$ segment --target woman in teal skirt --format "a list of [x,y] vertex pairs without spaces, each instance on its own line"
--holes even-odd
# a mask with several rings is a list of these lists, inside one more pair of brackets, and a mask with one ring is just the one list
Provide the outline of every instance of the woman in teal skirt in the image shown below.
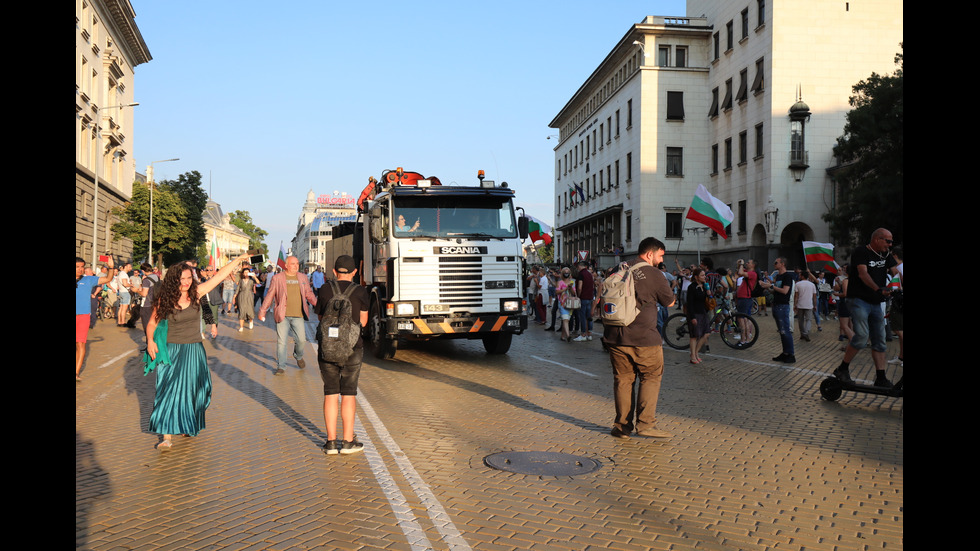
[[163,435],[163,441],[156,446],[163,452],[172,448],[172,434],[196,435],[205,428],[205,411],[210,404],[211,380],[200,330],[200,299],[236,269],[240,262],[248,258],[247,253],[228,264],[209,280],[198,283],[193,276],[193,267],[183,262],[171,266],[154,296],[153,312],[146,328],[148,362],[146,372],[156,369],[156,393],[148,431]]

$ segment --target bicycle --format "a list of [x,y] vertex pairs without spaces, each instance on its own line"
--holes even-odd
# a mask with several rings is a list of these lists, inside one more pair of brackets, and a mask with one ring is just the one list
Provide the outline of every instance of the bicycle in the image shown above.
[[[759,328],[755,319],[751,316],[735,312],[727,298],[718,299],[711,324],[720,323],[719,332],[722,341],[731,348],[741,350],[749,348],[758,340]],[[675,313],[667,318],[663,328],[663,336],[666,343],[673,348],[680,350],[687,350],[690,346],[690,334],[687,317],[684,313]],[[743,322],[749,328],[750,338],[743,338],[742,331]]]

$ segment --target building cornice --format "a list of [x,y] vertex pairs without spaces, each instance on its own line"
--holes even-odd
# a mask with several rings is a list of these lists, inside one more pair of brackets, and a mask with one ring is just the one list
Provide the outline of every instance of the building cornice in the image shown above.
[[122,42],[121,46],[127,51],[133,67],[151,61],[152,57],[138,27],[135,22],[135,12],[129,0],[95,0],[94,4],[100,4],[106,15],[105,24],[111,24],[115,31],[114,36]]

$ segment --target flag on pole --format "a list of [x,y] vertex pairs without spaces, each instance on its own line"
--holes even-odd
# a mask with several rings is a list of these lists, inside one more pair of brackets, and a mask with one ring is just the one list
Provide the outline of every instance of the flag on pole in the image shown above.
[[552,228],[543,222],[531,216],[528,216],[529,222],[529,234],[533,244],[539,241],[543,241],[545,245],[551,244],[552,240],[551,234],[552,232]]
[[829,243],[822,243],[810,241],[803,241],[802,244],[805,256],[805,263],[816,262],[834,262],[833,252],[834,246]]
[[581,200],[585,199],[583,186],[579,184],[576,184],[575,187],[578,193]]
[[220,251],[217,246],[217,240],[216,233],[217,232],[213,231],[213,236],[211,246],[211,251],[209,261],[209,266],[212,268],[217,269],[218,262],[218,258],[220,254]]
[[286,253],[281,241],[279,256],[277,261],[277,265],[283,269],[285,269],[286,265],[285,261],[286,259]]
[[728,238],[725,228],[734,220],[734,214],[728,206],[710,194],[703,185],[699,184],[691,205],[687,213],[686,218],[705,225],[712,229],[724,239]]

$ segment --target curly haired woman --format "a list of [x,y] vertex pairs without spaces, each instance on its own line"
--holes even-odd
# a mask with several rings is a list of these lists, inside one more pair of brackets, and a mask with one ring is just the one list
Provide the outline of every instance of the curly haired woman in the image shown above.
[[210,404],[211,380],[200,330],[201,298],[227,277],[241,261],[248,258],[247,254],[234,260],[223,268],[211,279],[197,284],[193,276],[193,267],[185,262],[177,263],[169,268],[154,299],[153,312],[146,328],[148,362],[145,373],[156,368],[156,393],[148,431],[163,435],[163,439],[156,447],[163,452],[172,448],[172,434],[196,435],[205,428],[205,411]]

